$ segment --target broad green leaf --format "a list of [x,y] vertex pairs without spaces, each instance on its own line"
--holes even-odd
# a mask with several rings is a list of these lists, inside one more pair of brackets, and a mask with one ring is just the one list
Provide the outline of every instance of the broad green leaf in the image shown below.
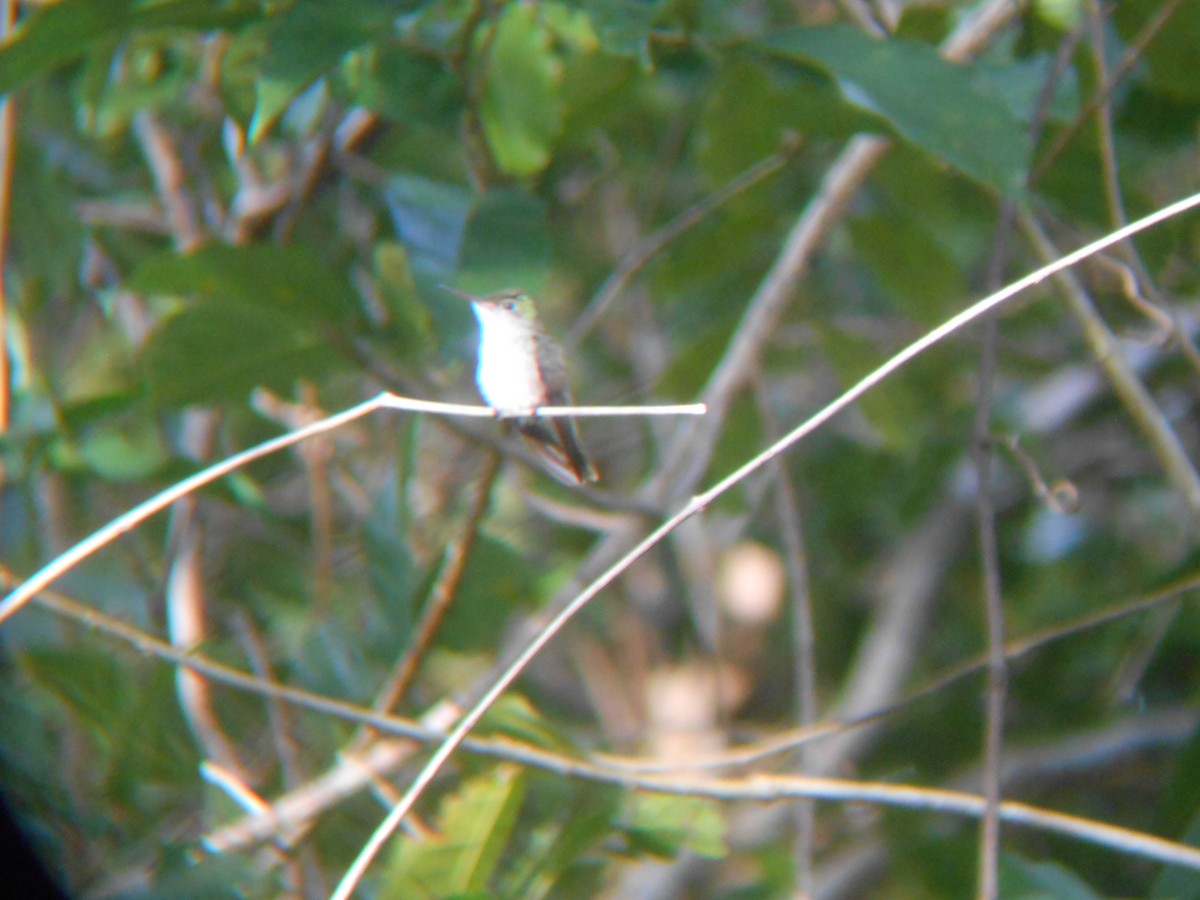
[[62,0],[56,3],[43,6],[24,20],[13,38],[0,49],[0,94],[7,93],[26,82],[82,57],[92,47],[138,29],[171,27],[204,29],[237,27],[260,16],[259,4],[246,0],[103,0]]
[[286,107],[319,77],[338,64],[346,54],[368,43],[389,37],[391,24],[403,7],[388,0],[360,0],[350,3],[331,3],[326,0],[300,0],[275,23],[262,63],[262,73],[257,85],[257,102],[249,133],[249,140],[254,143],[271,127]]
[[252,306],[220,299],[198,304],[169,319],[151,335],[142,360],[150,398],[153,404],[168,408],[225,402],[244,402],[255,387],[262,385],[287,394],[298,378],[319,378],[333,369],[339,359],[319,329],[264,305]]
[[[407,482],[404,469],[398,466],[374,492],[370,514],[363,526],[363,538],[368,577],[380,606],[405,645],[409,643],[415,618],[414,595],[419,586],[420,569],[413,557],[413,549],[406,538],[410,524],[410,499],[405,490]],[[402,427],[404,435],[411,435],[418,427],[416,417],[411,417]],[[413,441],[408,441],[402,454],[403,463],[408,463]]]
[[440,835],[424,841],[406,841],[396,846],[387,867],[382,895],[390,897],[446,897],[487,890],[495,867],[509,839],[524,797],[527,778],[519,767],[504,763],[464,782],[458,790],[443,800],[436,823]]
[[[15,236],[21,279],[8,288],[10,294],[20,294],[24,304],[39,304],[43,295],[66,297],[74,296],[79,288],[77,274],[81,261],[81,249],[85,233],[72,200],[74,187],[64,172],[62,162],[48,159],[44,146],[23,136],[18,128],[16,172],[20,175],[12,180],[10,200],[11,233]],[[81,151],[73,145],[69,151],[72,155]]]
[[550,35],[533,4],[514,3],[506,6],[497,19],[487,49],[486,80],[481,107],[482,124],[488,144],[501,170],[516,176],[528,176],[541,171],[550,162],[552,145],[560,130],[562,122],[562,64],[551,47]]
[[550,263],[551,249],[544,204],[536,197],[518,189],[501,189],[489,192],[476,203],[467,221],[463,237],[457,283],[462,289],[474,293],[487,293],[509,286],[521,287],[537,295],[544,287]]
[[128,284],[131,289],[145,294],[166,294],[211,299],[249,307],[268,307],[299,322],[340,321],[357,309],[356,297],[345,281],[322,263],[311,249],[300,246],[253,245],[240,247],[214,243],[187,255],[166,254],[150,258],[140,266]]
[[724,840],[725,824],[718,804],[714,801],[700,798],[651,794],[636,794],[624,830],[636,847],[655,855],[672,857],[685,849],[702,856],[719,859],[727,853]]
[[[1040,95],[1051,76],[1055,63],[1051,54],[1041,54],[1027,59],[1012,61],[1002,65],[979,63],[972,67],[979,84],[1006,103],[1012,115],[1024,123],[1029,123],[1039,112]],[[1048,122],[1070,122],[1076,117],[1080,106],[1079,85],[1076,69],[1069,67],[1057,77],[1055,93],[1042,113]]]
[[771,34],[764,42],[765,48],[785,58],[826,71],[834,78],[848,102],[883,117],[899,136],[1005,195],[1018,194],[1023,184],[1030,150],[1027,129],[979,69],[946,61],[930,45],[898,39],[877,40],[849,27],[834,26],[810,29],[792,29]]

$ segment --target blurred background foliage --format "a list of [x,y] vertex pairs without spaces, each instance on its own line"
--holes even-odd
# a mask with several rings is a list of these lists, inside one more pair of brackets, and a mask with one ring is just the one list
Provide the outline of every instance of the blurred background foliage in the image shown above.
[[[42,0],[15,4],[16,30],[0,50],[0,91],[13,97],[4,326],[11,373],[0,453],[0,555],[10,586],[95,528],[208,463],[381,391],[471,403],[475,331],[467,306],[439,285],[480,292],[518,284],[537,294],[550,331],[568,339],[576,398],[588,404],[712,400],[715,374],[771,297],[783,297],[710,415],[711,444],[674,419],[587,419],[583,437],[604,476],[596,489],[568,490],[546,479],[494,424],[383,412],[243,470],[107,547],[0,629],[0,779],[6,800],[57,877],[78,897],[326,895],[421,758],[402,744],[386,774],[261,840],[202,850],[247,811],[217,784],[237,781],[268,803],[296,794],[373,740],[352,721],[187,674],[146,638],[321,696],[417,718],[476,693],[530,623],[708,481],[730,471],[895,351],[985,292],[1041,263],[1028,222],[1068,249],[1200,187],[1200,4],[1169,0],[989,2],[878,0],[495,0]],[[971,457],[981,369],[978,329],[939,347],[711,508],[599,597],[486,719],[482,731],[567,756],[603,752],[676,764],[782,734],[804,722],[859,715],[899,700],[987,648]],[[1187,461],[1197,457],[1197,218],[1175,220],[1076,272],[1077,284],[1165,426],[1150,434],[1059,286],[1042,286],[1001,319],[990,414],[999,566],[1009,638],[1078,622],[1197,575],[1197,505]],[[961,897],[975,890],[977,823],[841,803],[752,805],[641,792],[464,752],[369,875],[367,896],[466,896]],[[1012,662],[1005,724],[1004,795],[1184,841],[1196,829],[1200,616],[1179,591],[1174,600],[1104,624],[1069,626],[1061,640]],[[862,728],[727,773],[805,772],[979,790],[985,678],[979,671]],[[1200,896],[1196,875],[1036,830],[1005,828],[1001,845],[1004,896]],[[794,223],[821,203],[833,210],[804,266],[773,284]],[[877,135],[878,159],[842,199],[822,194],[859,134]],[[1182,449],[1182,472],[1164,469],[1163,430]]]

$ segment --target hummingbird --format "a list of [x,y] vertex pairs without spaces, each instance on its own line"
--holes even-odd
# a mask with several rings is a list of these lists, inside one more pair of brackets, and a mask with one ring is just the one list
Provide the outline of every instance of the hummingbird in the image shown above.
[[572,402],[569,388],[565,356],[561,346],[545,332],[532,297],[521,289],[511,288],[479,297],[448,289],[470,301],[480,329],[476,379],[478,388],[487,405],[504,414],[514,417],[516,428],[547,462],[553,475],[565,484],[575,485],[598,481],[599,476],[582,449],[574,421],[567,417],[537,417],[530,414],[540,406],[569,406]]

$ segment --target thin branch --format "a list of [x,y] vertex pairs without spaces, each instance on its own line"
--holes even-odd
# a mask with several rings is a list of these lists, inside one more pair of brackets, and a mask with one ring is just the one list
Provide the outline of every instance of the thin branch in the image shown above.
[[[1085,341],[1135,423],[1149,442],[1152,450],[1167,476],[1193,511],[1200,511],[1200,476],[1174,430],[1121,352],[1117,339],[1108,328],[1078,281],[1071,273],[1059,269],[1055,274],[1057,283],[1064,293],[1069,309],[1081,325]],[[1020,225],[1037,256],[1043,260],[1055,258],[1057,249],[1032,215],[1022,211],[1019,215]],[[1111,232],[1109,245],[1115,245],[1136,233],[1124,228]]]
[[628,551],[552,617],[464,715],[411,784],[402,800],[375,830],[334,891],[334,900],[347,900],[383,843],[388,839],[460,743],[526,666],[574,615],[637,560],[675,530],[678,525],[706,508],[709,503],[803,439],[920,354],[996,309],[1022,291],[1133,234],[1200,205],[1200,193],[1194,194],[1112,233],[1024,277],[967,308],[900,351],[784,437],[702,493],[691,498],[686,505]]
[[1106,102],[1125,77],[1139,62],[1148,44],[1167,22],[1181,4],[1183,0],[1166,0],[1154,17],[1149,20],[1135,39],[1129,46],[1121,60],[1109,76],[1083,106],[1069,126],[1059,133],[1056,138],[1029,175],[1028,182],[1031,186],[1042,179],[1050,167],[1100,105]]
[[[292,723],[289,709],[275,698],[266,698],[267,724],[279,763],[283,784],[290,789],[299,785],[305,778],[296,742],[292,736]],[[255,623],[245,611],[239,609],[234,612],[233,625],[255,676],[266,682],[274,681],[269,655]]]
[[[982,900],[992,900],[999,895],[1001,774],[1004,742],[1004,720],[1008,691],[1008,674],[1005,647],[1005,622],[996,521],[996,506],[992,476],[994,458],[991,420],[998,354],[999,324],[996,316],[988,316],[983,324],[980,351],[977,406],[973,425],[971,454],[977,475],[976,514],[982,573],[988,667],[983,770],[984,793],[987,803],[980,832],[977,896]],[[1000,284],[1010,255],[1010,239],[1014,224],[1016,204],[1012,198],[1005,198],[1001,205],[994,242],[987,269],[986,283],[990,291]],[[1066,50],[1075,43],[1069,39],[1061,44],[1054,63],[1038,94],[1031,126],[1030,145],[1037,146],[1062,75],[1069,62]]]
[[[1118,268],[1126,297],[1137,310],[1151,319],[1166,333],[1175,338],[1194,368],[1200,369],[1200,353],[1180,319],[1177,311],[1157,287],[1135,246],[1130,240],[1113,248],[1125,261],[1109,260],[1103,256],[1097,259]],[[1112,108],[1107,95],[1095,108],[1098,152],[1100,159],[1100,174],[1111,227],[1119,227],[1129,221],[1120,183]],[[1093,65],[1097,83],[1103,85],[1110,80],[1105,54],[1106,38],[1102,13],[1098,0],[1090,0],[1086,13],[1089,26]],[[1167,21],[1160,11],[1157,21]]]
[[396,669],[377,695],[373,708],[378,712],[388,712],[394,709],[407,692],[418,670],[421,661],[430,646],[456,594],[464,573],[482,521],[490,503],[492,488],[499,470],[501,458],[497,452],[489,450],[482,471],[475,485],[470,509],[458,534],[446,549],[442,568],[412,639]]
[[726,412],[735,395],[756,368],[765,342],[774,334],[775,327],[813,253],[833,224],[840,220],[854,194],[891,145],[885,139],[862,136],[852,139],[829,171],[785,241],[784,248],[756,292],[735,331],[735,335],[700,395],[713,414],[701,422],[680,428],[649,491],[655,497],[677,499],[695,489],[709,465],[713,448],[724,426]]
[[632,278],[652,259],[670,243],[733,199],[780,171],[794,158],[799,148],[799,141],[791,138],[782,149],[757,162],[705,197],[676,216],[662,227],[642,240],[624,256],[581,313],[565,336],[563,344],[568,350],[578,345]]
[[[988,654],[988,679],[984,752],[984,794],[987,801],[979,840],[978,899],[989,900],[999,895],[1000,804],[1001,800],[1000,768],[1003,747],[1004,713],[1007,694],[1007,670],[1004,649],[1005,627],[992,479],[993,460],[991,426],[992,403],[997,361],[998,324],[994,315],[984,321],[980,352],[977,407],[972,432],[972,451],[977,479],[976,510]],[[997,283],[1007,253],[1007,239],[1013,223],[1013,205],[1007,201],[1002,208],[988,280],[990,285]]]
[[[188,510],[184,515],[186,522],[169,569],[165,597],[169,631],[172,644],[186,653],[208,638],[205,620],[205,599],[200,552],[202,529]],[[215,761],[224,769],[235,773],[244,782],[250,782],[249,770],[240,757],[235,742],[225,733],[215,709],[209,683],[204,677],[186,669],[176,671],[176,689],[182,714],[203,753]]]
[[[816,667],[816,645],[807,553],[798,503],[786,468],[780,459],[773,464],[775,511],[783,544],[791,603],[794,677],[798,723],[801,728],[810,726],[817,720]],[[815,808],[811,802],[803,801],[796,805],[794,812],[795,828],[796,893],[801,899],[814,897]],[[765,380],[760,373],[755,382],[757,400],[767,440],[777,440],[781,430],[770,403]],[[811,773],[810,756],[803,747],[796,755],[795,764],[802,773]]]
[[[757,743],[705,757],[686,760],[690,769],[726,769],[746,766],[774,756],[795,751],[800,746],[878,721],[937,695],[965,678],[987,671],[990,657],[986,652],[952,667],[898,701],[853,715],[829,719],[806,728],[794,729]],[[1007,644],[1004,651],[1006,662],[1011,664],[1049,645],[1099,627],[1155,609],[1182,602],[1180,594],[1200,589],[1200,574],[1192,574],[1149,596],[1114,606],[1091,615],[1040,631]],[[634,772],[672,771],[678,767],[678,762],[649,759],[631,761],[600,754],[608,764],[625,767]]]
[[[487,406],[446,403],[407,398],[384,392],[367,401],[307,426],[292,431],[237,454],[173,485],[121,515],[50,562],[0,602],[0,625],[18,611],[30,598],[87,557],[179,499],[251,462],[293,445],[309,437],[326,433],[382,408],[481,418],[497,418],[501,415]],[[543,407],[520,415],[559,416],[700,415],[705,412],[702,404],[656,407]]]
[[178,250],[185,253],[201,245],[205,238],[199,223],[195,200],[187,189],[185,172],[173,139],[154,113],[142,112],[133,118],[134,129],[153,176],[158,194]]
[[[984,799],[959,792],[808,777],[773,778],[756,774],[744,779],[700,779],[642,773],[608,758],[604,763],[579,761],[507,739],[491,740],[474,738],[464,741],[463,748],[485,756],[512,761],[559,775],[658,792],[709,797],[724,800],[774,800],[805,797],[881,803],[981,815]],[[397,717],[383,715],[293,687],[268,682],[196,654],[185,653],[135,627],[49,591],[38,597],[37,604],[123,641],[144,652],[188,668],[228,685],[291,702],[309,709],[423,741],[439,739],[439,732]],[[1200,869],[1200,851],[1171,842],[1115,827],[1008,802],[1001,805],[1001,816],[1007,821],[1031,824],[1131,852]],[[284,822],[293,827],[304,819],[291,816],[279,801],[241,827],[244,835],[234,842],[229,828],[208,838],[213,851],[272,836]],[[1165,594],[1089,618],[1087,627],[1111,620],[1165,599]],[[353,767],[361,779],[366,773],[388,771],[370,767],[380,759],[358,759]],[[313,791],[331,788],[333,779],[324,776],[307,786],[310,810]],[[381,758],[386,755],[387,743],[379,744],[370,752]],[[1028,647],[1045,644],[1051,637],[1026,639]],[[1175,589],[1196,588],[1200,575]]]

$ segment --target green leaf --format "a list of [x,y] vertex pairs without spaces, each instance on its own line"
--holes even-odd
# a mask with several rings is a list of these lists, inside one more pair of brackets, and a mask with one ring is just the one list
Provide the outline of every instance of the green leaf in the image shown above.
[[193,307],[167,320],[151,336],[144,353],[143,366],[153,404],[168,408],[225,402],[243,402],[254,388],[263,384],[279,392],[288,392],[298,378],[318,378],[334,368],[338,358],[318,329],[309,327],[269,307],[241,305],[224,300],[212,300]]
[[639,794],[634,796],[633,805],[625,830],[635,847],[655,855],[673,857],[684,848],[703,857],[722,858],[727,852],[724,840],[725,826],[718,803],[702,798],[649,794]]
[[236,27],[260,17],[259,5],[249,0],[130,0],[62,0],[57,3],[44,6],[23,21],[13,39],[4,45],[0,57],[0,94],[8,93],[26,82],[83,57],[92,47],[138,29],[170,27],[204,29]]
[[235,246],[214,243],[188,255],[168,254],[150,258],[137,269],[128,286],[139,293],[189,296],[251,306],[268,307],[302,322],[340,321],[357,309],[356,295],[345,281],[322,263],[308,247],[271,245]]
[[[419,584],[420,570],[413,556],[413,548],[406,539],[409,527],[410,499],[404,492],[403,472],[394,472],[375,489],[369,516],[364,523],[363,534],[365,560],[371,585],[380,605],[405,644],[409,642],[415,618],[414,596]],[[403,428],[409,435],[417,425],[414,417]]]
[[111,481],[131,481],[144,478],[161,468],[168,458],[168,453],[158,430],[150,419],[133,420],[122,428],[112,424],[92,428],[82,441],[78,451],[93,471],[103,479]]
[[1084,14],[1084,0],[1034,0],[1033,9],[1036,15],[1054,27],[1064,32],[1068,32],[1078,27]]
[[489,192],[476,203],[467,221],[462,243],[460,262],[460,275],[455,281],[462,289],[472,293],[487,293],[509,286],[521,287],[537,295],[543,290],[550,264],[551,249],[544,204],[537,197],[518,189],[502,189]]
[[811,29],[791,29],[772,34],[763,46],[782,57],[826,71],[835,79],[847,101],[884,118],[899,136],[1003,194],[1012,195],[1022,191],[1030,150],[1027,130],[980,68],[948,62],[929,45],[899,39],[877,40],[849,27],[834,26]]
[[561,89],[564,68],[551,47],[550,35],[533,4],[509,4],[498,17],[488,52],[485,87],[481,107],[481,117],[485,135],[496,162],[503,171],[516,176],[528,176],[541,171],[550,161],[552,143],[560,131],[563,115]]
[[301,0],[277,20],[262,61],[262,74],[256,86],[257,102],[249,133],[249,140],[254,143],[268,130],[292,101],[319,77],[338,64],[346,54],[372,41],[389,37],[391,23],[403,7],[387,0],[359,0],[353,3],[330,3],[325,0]]
[[526,777],[518,766],[505,764],[496,766],[485,774],[465,781],[459,789],[442,802],[438,822],[440,836],[424,841],[407,841],[397,846],[388,864],[382,897],[446,897],[471,892],[484,892],[512,831],[525,793]]
[[528,607],[537,597],[529,567],[521,564],[521,557],[510,544],[482,534],[475,546],[465,570],[456,601],[447,612],[439,638],[439,646],[451,651],[472,652],[494,647],[495,635],[502,631],[515,609]]

